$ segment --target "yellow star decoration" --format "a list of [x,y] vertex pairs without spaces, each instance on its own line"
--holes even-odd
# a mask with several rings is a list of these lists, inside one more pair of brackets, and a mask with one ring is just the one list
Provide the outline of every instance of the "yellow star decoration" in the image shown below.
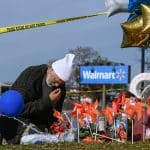
[[[147,26],[150,26],[150,24],[146,25],[146,30],[143,32],[145,22],[143,21],[147,20],[150,21],[150,17],[149,20],[147,19],[143,20],[143,18],[145,14],[145,13],[142,12],[142,15],[138,17],[133,20],[129,21],[126,22],[121,24],[121,26],[123,30],[123,38],[121,46],[122,48],[131,47],[148,47],[150,43],[150,32],[147,31]],[[146,5],[142,5],[144,4],[141,5],[142,9],[143,10]]]
[[143,23],[143,32],[145,33],[149,33],[150,35],[150,5],[143,5],[142,3],[142,9]]

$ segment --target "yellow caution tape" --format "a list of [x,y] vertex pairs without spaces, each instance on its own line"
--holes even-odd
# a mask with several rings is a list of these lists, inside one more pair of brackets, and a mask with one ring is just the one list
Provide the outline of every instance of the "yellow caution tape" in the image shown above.
[[9,32],[13,32],[16,31],[29,29],[41,27],[55,24],[63,23],[73,21],[87,18],[101,15],[107,14],[107,12],[99,12],[97,13],[84,16],[74,17],[61,19],[55,20],[51,20],[43,22],[32,23],[19,25],[5,27],[1,27],[0,30],[0,34]]
[[68,96],[69,95],[74,94],[79,94],[92,93],[97,93],[108,92],[117,91],[121,91],[125,89],[120,88],[122,89],[117,89],[111,90],[113,89],[102,90],[104,89],[100,90],[95,90],[81,91],[80,90],[74,91],[67,91]]

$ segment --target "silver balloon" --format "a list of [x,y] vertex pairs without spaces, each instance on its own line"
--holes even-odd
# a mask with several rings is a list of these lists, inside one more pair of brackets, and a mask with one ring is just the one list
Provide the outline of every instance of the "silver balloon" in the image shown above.
[[105,0],[105,5],[108,10],[108,17],[109,17],[118,13],[123,12],[129,12],[128,7],[129,0]]
[[[132,79],[132,80],[129,87],[129,91],[135,95],[137,97],[141,99],[146,98],[149,96],[150,96],[150,92],[149,94],[150,90],[150,73],[141,73],[137,75]],[[140,83],[141,83],[144,82],[147,84],[145,88],[144,86],[144,89],[141,93],[141,88],[139,87]]]

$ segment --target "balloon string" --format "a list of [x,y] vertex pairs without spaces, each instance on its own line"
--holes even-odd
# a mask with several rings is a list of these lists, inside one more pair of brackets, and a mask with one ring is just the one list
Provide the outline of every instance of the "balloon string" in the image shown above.
[[[15,117],[10,117],[6,115],[4,115],[0,113],[0,117],[3,116],[1,117],[5,117],[16,120],[17,121],[23,125],[23,127],[27,127],[29,125],[19,119]],[[32,127],[31,126],[31,130],[35,131],[37,133],[42,134],[43,132],[38,131],[36,128]]]

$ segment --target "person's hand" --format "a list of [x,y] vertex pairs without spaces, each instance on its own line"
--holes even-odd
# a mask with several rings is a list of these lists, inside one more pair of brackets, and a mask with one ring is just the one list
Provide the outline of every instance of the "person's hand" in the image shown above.
[[49,97],[51,101],[55,103],[60,99],[61,95],[61,90],[62,89],[58,88],[56,89],[49,94]]

